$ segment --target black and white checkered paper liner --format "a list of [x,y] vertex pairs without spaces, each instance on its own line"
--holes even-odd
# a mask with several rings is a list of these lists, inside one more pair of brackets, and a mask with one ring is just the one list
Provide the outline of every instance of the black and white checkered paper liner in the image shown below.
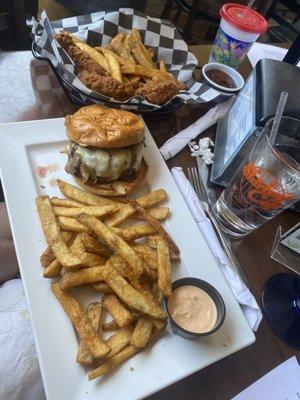
[[[39,21],[33,20],[32,27],[32,37],[35,43],[35,50],[39,56],[49,59],[60,75],[73,91],[77,89],[77,96],[84,104],[93,102],[104,104],[113,103],[115,107],[139,111],[141,112],[155,110],[177,103],[198,103],[210,101],[217,97],[218,93],[210,93],[207,97],[207,92],[212,90],[205,85],[193,80],[193,73],[198,63],[196,57],[189,51],[187,46],[174,26],[168,21],[150,17],[130,8],[122,8],[117,11],[107,12],[103,11],[50,22],[44,10]],[[63,29],[75,35],[92,46],[105,46],[120,32],[129,33],[134,28],[140,29],[145,45],[153,49],[158,61],[164,59],[168,69],[178,80],[187,84],[188,89],[180,92],[162,106],[150,103],[141,96],[134,96],[126,101],[121,102],[89,89],[76,77],[74,63],[54,38],[54,33]]]

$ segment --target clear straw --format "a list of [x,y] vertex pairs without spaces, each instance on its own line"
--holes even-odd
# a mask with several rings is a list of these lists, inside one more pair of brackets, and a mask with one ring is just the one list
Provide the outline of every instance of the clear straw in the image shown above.
[[241,18],[242,18],[246,15],[253,5],[255,1],[256,0],[250,0],[243,12],[240,17]]
[[270,135],[270,141],[271,145],[273,145],[275,141],[275,137],[276,137],[281,120],[285,106],[287,100],[288,94],[286,91],[282,91],[280,97],[277,107],[276,112],[272,126],[272,127]]

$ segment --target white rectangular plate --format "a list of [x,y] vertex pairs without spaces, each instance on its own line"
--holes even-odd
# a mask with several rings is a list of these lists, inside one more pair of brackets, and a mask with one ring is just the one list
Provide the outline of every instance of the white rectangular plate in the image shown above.
[[[148,184],[151,190],[163,188],[168,192],[171,216],[164,226],[175,239],[181,251],[181,262],[175,269],[173,278],[193,276],[207,281],[217,288],[223,297],[226,307],[226,318],[222,328],[213,335],[192,341],[186,340],[173,334],[169,327],[164,335],[153,347],[138,354],[108,376],[92,381],[87,380],[87,371],[76,363],[77,341],[72,325],[58,302],[51,292],[49,280],[43,278],[39,258],[46,245],[36,208],[34,199],[39,193],[60,196],[59,190],[55,183],[55,178],[60,178],[74,184],[72,177],[66,174],[64,170],[66,155],[59,152],[67,142],[64,127],[64,119],[56,119],[4,124],[0,126],[0,170],[15,244],[31,318],[44,386],[48,400],[64,400],[99,399],[103,400],[143,398],[254,342],[255,337],[208,247],[186,205],[157,147],[148,130],[146,128],[146,142],[147,146],[145,158],[149,165]],[[47,166],[46,170],[37,171],[40,166]],[[81,299],[85,304],[88,300],[81,295]],[[46,177],[39,177],[44,172]]]

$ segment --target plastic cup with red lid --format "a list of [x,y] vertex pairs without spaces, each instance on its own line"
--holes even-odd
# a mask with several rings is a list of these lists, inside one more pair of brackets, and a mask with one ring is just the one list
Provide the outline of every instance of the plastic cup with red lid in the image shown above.
[[209,61],[220,63],[236,68],[241,64],[252,45],[258,38],[262,34],[267,30],[268,24],[264,17],[251,8],[246,11],[246,6],[240,4],[228,3],[223,5],[220,11],[221,19],[219,28],[212,48]]

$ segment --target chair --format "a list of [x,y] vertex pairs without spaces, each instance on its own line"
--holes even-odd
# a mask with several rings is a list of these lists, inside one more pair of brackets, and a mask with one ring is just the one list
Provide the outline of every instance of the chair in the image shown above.
[[30,39],[26,23],[26,19],[28,15],[36,15],[38,7],[38,0],[0,0],[0,49],[5,50],[28,49],[30,45]]
[[[204,41],[212,40],[214,37],[219,24],[220,18],[219,11],[223,5],[223,4],[228,3],[228,0],[220,0],[216,1],[210,0],[192,0],[190,3],[186,0],[167,0],[162,14],[162,18],[171,19],[171,15],[174,8],[177,9],[174,19],[176,23],[183,12],[187,14],[187,20],[182,29],[179,28],[186,41],[192,39],[191,35],[197,19],[201,19],[207,23],[208,28],[204,36]],[[240,0],[234,2],[242,4],[246,1]]]
[[147,0],[88,0],[90,1],[84,0],[57,0],[57,3],[69,9],[75,13],[74,15],[91,13],[103,10],[107,11],[116,9],[121,8],[129,7],[145,13],[146,6],[147,4]]

